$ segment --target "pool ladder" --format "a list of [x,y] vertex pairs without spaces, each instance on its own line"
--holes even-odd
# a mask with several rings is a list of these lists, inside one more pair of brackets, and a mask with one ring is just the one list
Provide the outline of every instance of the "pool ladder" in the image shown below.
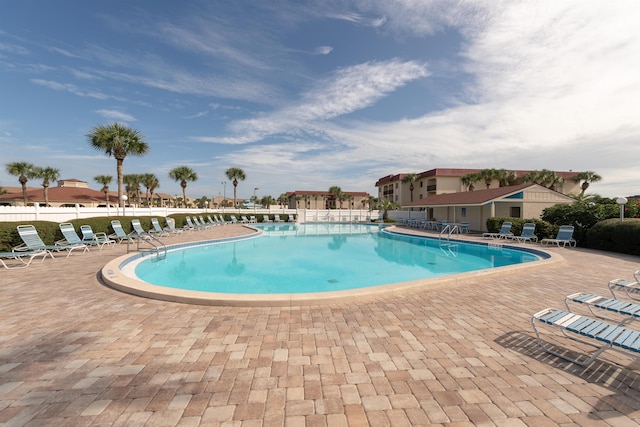
[[[451,236],[454,232],[458,232],[458,225],[447,224],[442,229],[439,234],[439,247],[447,256],[451,255],[452,256],[457,257],[458,247],[458,243],[451,243]],[[443,234],[445,239],[443,242]]]
[[[159,239],[151,233],[146,233],[142,235],[135,234],[134,239],[136,242],[136,250],[139,252],[143,252],[143,257],[147,253],[156,254],[156,261],[166,258],[167,250],[166,245]],[[146,244],[152,247],[149,249],[141,249],[140,244],[142,243]],[[127,242],[127,254],[130,250],[130,244],[132,239],[128,239]]]

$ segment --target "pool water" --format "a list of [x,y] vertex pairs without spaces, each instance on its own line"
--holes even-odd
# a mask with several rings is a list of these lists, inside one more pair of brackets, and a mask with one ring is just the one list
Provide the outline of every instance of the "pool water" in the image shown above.
[[539,260],[538,255],[528,252],[504,248],[500,245],[471,244],[383,232],[379,225],[353,224],[294,224],[257,226],[264,230],[264,234],[255,238],[184,248],[169,252],[163,260],[144,259],[135,268],[135,274],[140,279],[159,286],[210,292],[246,294],[285,294],[336,291],[402,282]]

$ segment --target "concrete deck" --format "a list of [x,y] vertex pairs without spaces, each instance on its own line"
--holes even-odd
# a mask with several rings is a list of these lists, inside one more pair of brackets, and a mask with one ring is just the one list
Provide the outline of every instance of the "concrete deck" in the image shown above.
[[[586,369],[540,351],[530,325],[530,315],[548,306],[560,307],[567,293],[586,291],[607,295],[607,282],[616,277],[629,278],[640,265],[640,258],[580,249],[548,249],[564,257],[564,261],[494,275],[471,276],[445,287],[427,287],[348,301],[289,307],[236,307],[200,306],[152,300],[126,294],[104,286],[98,273],[108,260],[126,253],[126,245],[33,264],[26,269],[0,271],[0,423],[10,426],[82,425],[341,426],[494,425],[516,426],[585,425],[633,426],[640,424],[640,363],[624,355],[608,351]],[[224,237],[249,231],[234,225],[167,238],[167,242]],[[562,349],[579,350],[588,348],[566,339],[557,341]]]

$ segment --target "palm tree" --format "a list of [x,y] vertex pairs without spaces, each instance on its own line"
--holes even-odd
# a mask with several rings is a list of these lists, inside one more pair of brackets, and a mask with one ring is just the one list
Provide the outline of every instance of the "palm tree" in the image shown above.
[[160,186],[159,180],[155,174],[151,173],[147,173],[142,175],[141,183],[145,186],[146,190],[146,197],[148,206],[152,206],[154,190]]
[[27,204],[26,184],[29,178],[34,178],[34,165],[30,163],[26,162],[14,162],[6,165],[6,170],[10,175],[17,176],[22,188],[24,206],[28,205]]
[[109,205],[109,184],[113,181],[113,177],[109,175],[99,175],[94,177],[94,180],[99,183],[103,185],[102,189],[103,193],[104,191],[106,204]]
[[499,187],[504,187],[512,185],[516,180],[516,176],[514,172],[509,170],[503,169],[494,169],[494,178],[499,181]]
[[237,188],[238,182],[246,179],[245,173],[242,169],[238,168],[229,168],[225,173],[228,179],[232,181],[234,188],[234,207],[237,207]]
[[283,194],[279,195],[278,199],[277,199],[280,204],[283,208],[283,210],[286,203],[287,205],[288,201],[288,197],[286,193],[281,193]]
[[480,180],[479,174],[475,173],[469,173],[467,174],[466,174],[461,177],[461,181],[467,191],[474,191],[474,183]]
[[338,186],[331,186],[328,191],[330,195],[332,195],[335,201],[339,201],[340,203],[340,208],[342,208],[342,203],[341,196],[343,193],[340,187]]
[[118,196],[119,206],[123,206],[122,195],[123,191],[123,162],[127,155],[140,156],[146,154],[149,150],[149,145],[143,140],[143,136],[138,131],[119,124],[117,122],[106,126],[101,125],[94,127],[87,136],[89,140],[89,144],[94,148],[103,151],[109,156],[113,155],[116,160],[117,164]]
[[492,168],[487,168],[489,169],[484,169],[479,172],[478,174],[479,180],[484,180],[487,189],[489,189],[491,184],[491,183],[495,177],[496,173],[496,170]]
[[383,211],[383,221],[387,221],[388,219],[388,211],[399,207],[397,203],[391,201],[385,198],[384,198],[378,202],[376,208]]
[[270,208],[271,205],[274,204],[275,200],[272,196],[267,195],[262,198],[260,202],[262,205],[268,208]]
[[48,206],[48,190],[50,183],[50,181],[54,181],[58,179],[60,173],[59,169],[49,167],[43,168],[36,167],[33,171],[34,178],[38,178],[43,180],[42,184],[43,188],[44,198],[44,202],[45,206]]
[[581,185],[581,191],[580,195],[582,196],[588,188],[591,183],[601,181],[602,177],[596,173],[592,171],[585,171],[579,173],[575,176],[574,181],[577,182],[583,181]]
[[180,181],[183,193],[183,199],[185,203],[185,207],[187,207],[186,187],[188,181],[196,181],[198,178],[197,173],[193,171],[193,170],[186,166],[180,166],[175,168],[169,172],[169,177],[176,181]]
[[419,176],[418,174],[413,173],[409,173],[402,178],[401,182],[407,184],[405,183],[409,183],[410,197],[410,201],[413,202],[413,198],[414,182],[418,180]]
[[125,185],[126,192],[129,197],[129,205],[133,204],[134,205],[139,204],[140,200],[140,187],[142,179],[142,175],[136,174],[128,174],[123,176],[123,182]]

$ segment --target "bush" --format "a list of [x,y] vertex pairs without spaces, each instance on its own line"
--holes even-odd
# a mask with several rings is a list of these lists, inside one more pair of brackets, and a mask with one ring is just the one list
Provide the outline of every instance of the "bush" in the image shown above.
[[640,219],[634,218],[626,219],[622,222],[617,218],[610,218],[597,223],[587,232],[587,239],[589,248],[635,255],[640,255]]

